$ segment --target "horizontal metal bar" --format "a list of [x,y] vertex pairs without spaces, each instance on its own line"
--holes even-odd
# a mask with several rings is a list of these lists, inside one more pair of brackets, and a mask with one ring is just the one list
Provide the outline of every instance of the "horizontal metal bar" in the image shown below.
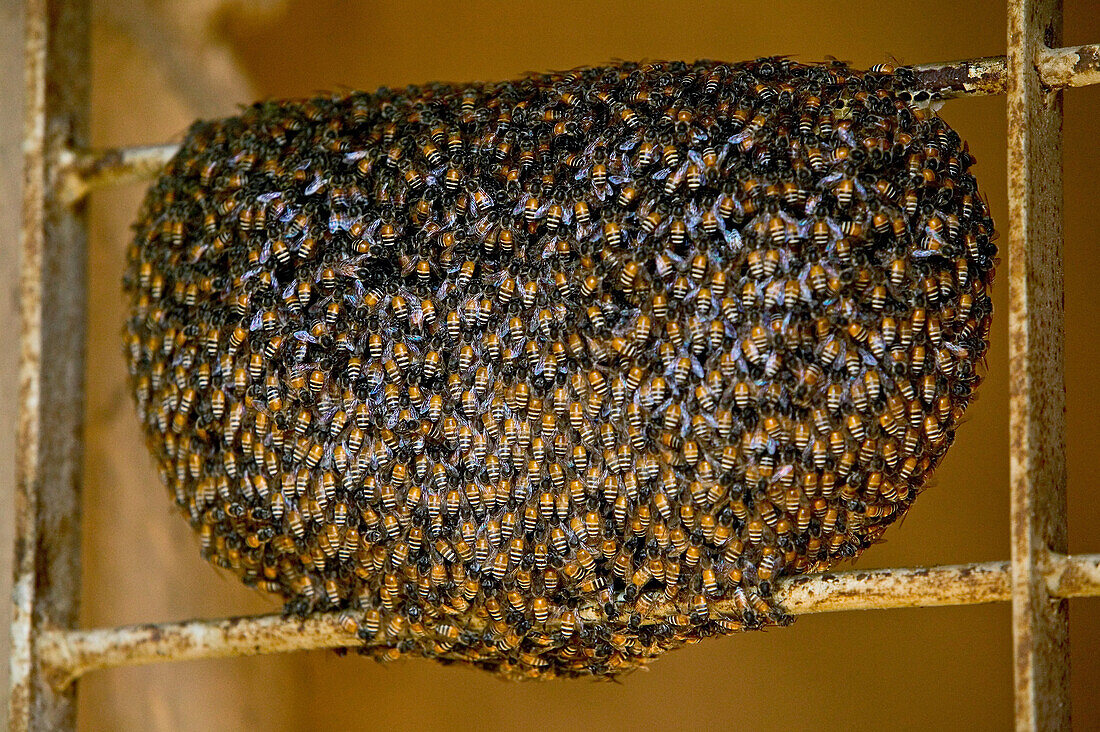
[[[62,689],[82,675],[94,670],[167,661],[191,660],[358,646],[360,641],[341,627],[337,613],[326,613],[303,619],[289,619],[276,615],[138,625],[88,630],[47,630],[38,638],[39,651],[52,682]],[[836,611],[967,605],[1009,601],[1010,595],[1009,561],[919,568],[856,570],[809,575],[781,580],[775,598],[787,613],[798,615]],[[1061,556],[1052,562],[1048,578],[1051,594],[1060,597],[1100,597],[1100,554]],[[669,605],[653,608],[653,622],[685,609]],[[712,605],[713,613],[735,610],[723,600]],[[595,620],[594,614],[581,611],[581,619]]]
[[[950,62],[925,64],[912,67],[916,75],[916,83],[910,97],[915,101],[1005,94],[1007,89],[1007,63],[1005,55]],[[1100,83],[1100,43],[1079,46],[1040,50],[1036,59],[1036,66],[1043,84],[1052,89],[1083,86]]]
[[[146,180],[154,177],[180,147],[173,144],[165,144],[72,153],[71,163],[61,182],[64,200],[76,201],[91,191],[102,187]],[[908,94],[915,101],[1004,94],[1006,89],[1006,60],[1004,55],[959,61],[920,65],[912,67],[916,74],[915,91]],[[1100,43],[1083,46],[1050,50],[1044,53],[1039,60],[1040,73],[1045,83],[1052,87],[1081,86],[1100,83]]]
[[1053,89],[1068,87],[1079,87],[1100,84],[1100,44],[1088,44],[1083,46],[1048,49],[1041,51],[1038,64],[1041,79],[1044,85]]
[[917,102],[975,96],[986,96],[1004,94],[1006,90],[1006,56],[995,56],[959,61],[934,63],[912,66],[916,79],[913,90],[907,96]]
[[79,200],[93,190],[110,186],[143,181],[155,177],[179,149],[179,145],[173,144],[125,147],[81,152],[69,151],[63,175],[60,180],[62,200],[73,203]]
[[1049,553],[1044,572],[1048,594],[1053,597],[1065,599],[1097,596],[1097,588],[1100,588],[1100,554],[1080,555],[1066,555],[1055,553]]

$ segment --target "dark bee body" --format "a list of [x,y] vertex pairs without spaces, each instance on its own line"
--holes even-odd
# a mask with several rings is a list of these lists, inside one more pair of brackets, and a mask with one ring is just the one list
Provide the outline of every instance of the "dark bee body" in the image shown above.
[[[783,577],[824,568],[860,552],[906,510],[946,451],[977,383],[990,325],[994,231],[960,142],[934,114],[889,97],[901,87],[894,75],[772,59],[734,65],[650,63],[577,70],[493,85],[438,85],[254,105],[238,117],[197,124],[144,203],[126,283],[132,304],[126,352],[149,442],[179,505],[202,535],[204,555],[253,584],[282,592],[291,612],[336,609],[379,659],[410,652],[471,663],[512,678],[618,674],[695,638],[787,621],[770,594]],[[696,124],[692,104],[731,98]],[[907,155],[852,155],[901,145]],[[652,615],[655,602],[677,606],[668,619]],[[934,158],[937,177],[918,176]]]

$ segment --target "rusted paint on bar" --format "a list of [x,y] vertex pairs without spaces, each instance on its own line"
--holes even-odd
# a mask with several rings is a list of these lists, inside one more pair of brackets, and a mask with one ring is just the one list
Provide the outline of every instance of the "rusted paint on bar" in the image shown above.
[[37,638],[42,627],[72,627],[77,619],[80,578],[80,482],[85,312],[85,224],[82,210],[64,205],[57,195],[63,151],[88,144],[89,7],[86,0],[29,0],[26,4],[25,67],[24,196],[22,214],[20,404],[17,444],[16,529],[10,723],[12,730],[67,730],[75,725],[74,691],[59,693],[44,680]]
[[977,564],[943,566],[927,568],[867,570],[824,574],[789,580],[783,590],[783,604],[793,615],[861,609],[881,609],[965,605],[1007,601],[1009,596],[1008,562],[989,562]]
[[[891,568],[820,573],[783,579],[776,591],[775,599],[791,616],[838,611],[977,604],[989,602],[1007,601],[1009,597],[1009,562],[1003,561],[974,564],[910,568]],[[663,619],[677,613],[690,614],[690,606],[657,605],[653,611],[657,619]],[[710,604],[711,611],[717,615],[738,613],[734,600],[720,600]]]
[[1100,554],[1084,555],[1065,555],[1052,552],[1048,556],[1048,562],[1045,572],[1047,591],[1053,597],[1070,598],[1096,597],[1100,586]]
[[916,83],[910,95],[913,100],[919,102],[934,99],[946,99],[973,96],[987,96],[1005,93],[1006,60],[1004,56],[997,56],[942,63],[923,64],[912,67],[916,77]]
[[76,202],[85,196],[89,191],[109,186],[142,181],[155,177],[177,151],[180,146],[173,144],[154,145],[114,148],[77,153],[69,152],[69,160],[61,186],[61,197],[68,202]]
[[1009,292],[1012,584],[1016,725],[1021,730],[1068,729],[1070,720],[1067,601],[1051,598],[1043,573],[1052,552],[1065,553],[1067,545],[1066,503],[1063,273],[1062,100],[1060,91],[1051,91],[1042,84],[1037,66],[1045,48],[1059,45],[1062,32],[1062,0],[1009,0],[1007,78],[1009,235],[1008,240]]
[[[950,62],[925,64],[913,66],[917,81],[910,97],[915,101],[1005,94],[1007,87],[1007,60],[1004,55]],[[1039,75],[1044,85],[1053,89],[1100,84],[1100,43],[1080,46],[1049,49],[1043,49],[1036,58]]]
[[1090,44],[1079,46],[1041,50],[1038,62],[1041,78],[1044,85],[1051,88],[1078,87],[1096,84],[1100,84],[1100,44]]
[[114,628],[67,632],[58,630],[45,633],[40,637],[43,653],[48,654],[52,663],[50,677],[57,688],[64,688],[78,677],[90,671],[121,666],[142,665],[160,662],[272,654],[290,651],[346,647],[357,645],[357,639],[341,628],[336,614],[328,613],[297,620],[275,615],[125,626]]
[[[87,672],[120,666],[355,646],[360,643],[341,627],[338,614],[328,612],[304,620],[286,619],[277,615],[139,625],[80,631],[55,630],[44,633],[40,640],[42,657],[49,663],[51,680],[61,688]],[[858,570],[817,574],[782,580],[774,599],[793,615],[839,611],[965,605],[1009,601],[1011,592],[1009,561],[923,568]],[[1100,554],[1063,557],[1050,568],[1050,586],[1069,597],[1100,596]],[[654,608],[654,622],[687,608],[666,607]],[[711,612],[722,613],[723,602],[714,603]],[[595,616],[591,611],[581,614],[591,621]]]

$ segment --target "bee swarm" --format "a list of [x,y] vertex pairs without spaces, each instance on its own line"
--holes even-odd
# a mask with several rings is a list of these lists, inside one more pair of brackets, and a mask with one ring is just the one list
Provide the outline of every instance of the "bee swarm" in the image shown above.
[[234,118],[197,123],[144,202],[124,284],[130,303],[125,348],[140,416],[164,481],[201,538],[203,555],[253,585],[285,597],[290,614],[339,609],[367,653],[386,659],[409,653],[474,664],[510,678],[621,674],[687,641],[790,621],[772,597],[777,578],[819,570],[859,554],[907,509],[945,453],[980,378],[992,313],[993,227],[959,136],[932,112],[903,100],[909,71],[763,59],[745,63],[625,63],[488,84],[440,85],[255,104]]

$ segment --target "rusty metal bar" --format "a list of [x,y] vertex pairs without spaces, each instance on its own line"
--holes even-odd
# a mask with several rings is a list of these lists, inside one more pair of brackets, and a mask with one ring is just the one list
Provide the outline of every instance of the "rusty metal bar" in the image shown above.
[[1055,48],[1041,49],[1038,61],[1040,76],[1044,85],[1053,89],[1100,84],[1100,44],[1090,44],[1075,47]]
[[[55,630],[44,632],[40,639],[42,658],[48,663],[50,680],[61,689],[87,672],[120,666],[355,646],[360,642],[341,627],[338,613],[327,613],[300,620],[276,615],[138,625],[89,630]],[[781,580],[775,599],[788,612],[795,615],[837,611],[966,605],[1009,601],[1011,593],[1009,561],[925,568],[856,570],[803,576]],[[1059,557],[1050,567],[1047,581],[1053,594],[1064,597],[1100,597],[1100,554]],[[654,622],[687,608],[664,606],[653,609]],[[733,610],[720,600],[711,607],[714,613]],[[597,619],[591,611],[581,611],[582,619]]]
[[110,186],[143,181],[155,177],[177,151],[180,146],[172,144],[164,144],[107,149],[77,153],[69,151],[61,185],[61,197],[68,202],[74,202],[83,198],[89,191]]
[[1016,726],[1023,731],[1070,728],[1068,602],[1051,596],[1043,571],[1052,561],[1051,553],[1067,551],[1064,353],[1063,269],[1062,92],[1045,87],[1037,67],[1049,47],[1057,47],[1062,37],[1062,0],[1010,0],[1008,7],[1007,83],[1009,236],[1010,474],[1012,545],[1012,588]]
[[[908,96],[915,101],[1006,94],[1008,69],[1006,56],[994,56],[952,62],[923,64],[912,67],[916,77],[915,89]],[[1100,43],[1080,46],[1060,48],[1044,48],[1035,57],[1038,74],[1044,86],[1054,89],[1100,84]]]
[[1006,60],[1004,56],[996,56],[950,62],[923,64],[912,67],[916,78],[913,91],[909,93],[911,99],[918,102],[940,99],[946,99],[975,96],[987,96],[1005,93]]
[[75,690],[58,691],[45,680],[38,638],[43,627],[66,628],[76,625],[80,582],[80,483],[85,315],[85,221],[83,209],[66,205],[58,197],[62,152],[87,145],[89,97],[89,9],[87,0],[28,0],[25,9],[25,73],[24,186],[22,215],[20,400],[16,473],[16,535],[13,592],[10,723],[13,730],[57,730],[75,727]]
[[1100,554],[1086,555],[1067,555],[1051,552],[1044,572],[1048,594],[1053,597],[1066,598],[1095,597],[1100,586]]

